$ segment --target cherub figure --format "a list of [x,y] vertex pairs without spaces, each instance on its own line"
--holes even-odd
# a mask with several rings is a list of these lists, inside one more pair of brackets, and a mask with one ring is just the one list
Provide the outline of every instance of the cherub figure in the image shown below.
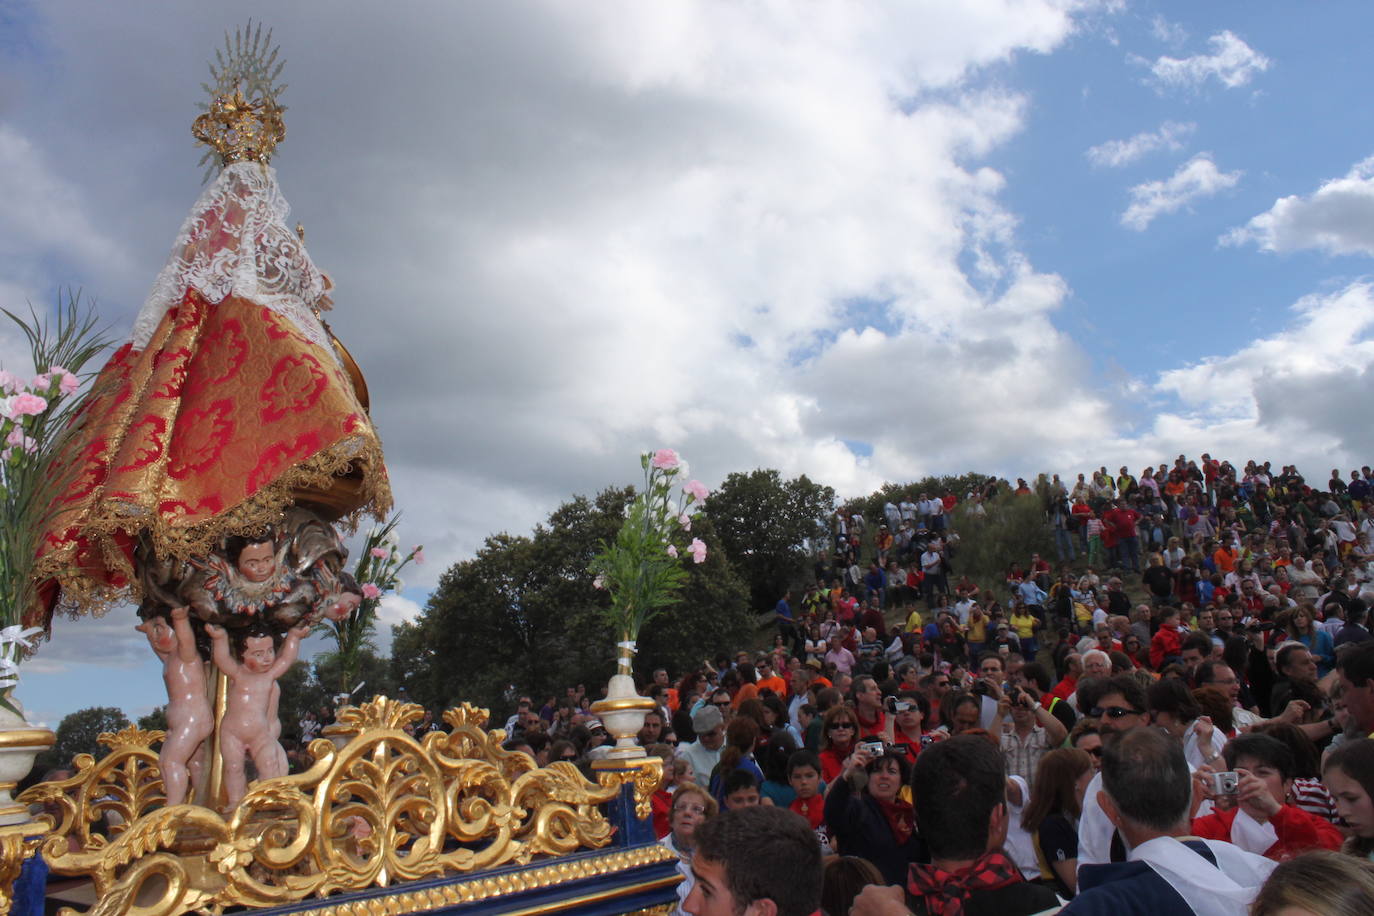
[[160,764],[168,806],[180,804],[186,800],[190,784],[200,782],[205,755],[204,741],[213,732],[214,718],[207,691],[204,664],[197,650],[187,608],[182,606],[170,609],[171,622],[160,616],[149,619],[135,628],[147,636],[150,645],[164,666],[163,675],[168,697],[166,712],[168,728],[159,756]]
[[297,626],[288,631],[280,653],[276,651],[273,637],[266,631],[250,632],[242,638],[241,662],[233,657],[225,628],[209,623],[205,628],[212,641],[212,657],[217,667],[227,676],[229,683],[226,707],[221,723],[220,739],[224,768],[224,781],[230,810],[236,808],[246,792],[245,756],[251,756],[261,780],[287,775],[288,763],[286,753],[278,741],[281,725],[277,713],[280,691],[276,681],[297,660],[300,640],[309,635],[309,626]]
[[361,589],[351,575],[341,567],[348,554],[335,529],[310,512],[294,507],[286,512],[282,523],[262,537],[226,537],[222,548],[204,557],[189,559],[187,571],[162,571],[151,561],[144,568],[166,581],[145,582],[145,592],[160,601],[168,590],[174,590],[200,620],[238,629],[259,620],[280,633],[300,624],[312,624],[323,616],[335,620],[346,618],[361,602]]

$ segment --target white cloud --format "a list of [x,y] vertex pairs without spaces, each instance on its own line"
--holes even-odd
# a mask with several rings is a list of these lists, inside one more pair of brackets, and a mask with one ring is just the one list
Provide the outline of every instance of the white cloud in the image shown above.
[[1189,33],[1181,24],[1171,22],[1159,14],[1151,19],[1151,33],[1159,40],[1172,46],[1182,46],[1187,39]]
[[1368,282],[1356,282],[1334,292],[1306,296],[1293,306],[1297,319],[1280,331],[1242,346],[1233,353],[1214,356],[1160,375],[1154,390],[1178,402],[1175,408],[1162,410],[1140,444],[1165,443],[1175,451],[1206,449],[1243,460],[1249,456],[1270,455],[1321,472],[1333,466],[1365,464],[1374,445],[1374,429],[1359,420],[1374,394],[1374,291]]
[[1247,84],[1258,74],[1268,69],[1272,62],[1229,30],[1225,30],[1208,38],[1211,53],[1182,58],[1160,56],[1150,66],[1152,75],[1162,87],[1196,89],[1210,79],[1215,79],[1228,89],[1238,88]]
[[98,227],[89,201],[78,184],[58,174],[42,150],[29,137],[11,125],[0,123],[0,220],[0,306],[23,312],[27,300],[40,310],[54,302],[56,290],[45,288],[42,264],[57,261],[70,265],[73,277],[118,275],[128,268],[127,253],[107,229]]
[[[414,586],[432,586],[448,564],[472,554],[492,531],[525,532],[568,495],[635,481],[641,448],[679,446],[710,485],[731,471],[763,465],[816,476],[850,493],[944,466],[1018,464],[1031,433],[1016,411],[971,416],[980,384],[1012,392],[1030,375],[1100,425],[1108,410],[1081,374],[1043,370],[1080,364],[1075,345],[1051,323],[1067,284],[1031,266],[1017,248],[1016,221],[999,200],[1004,178],[977,160],[1022,130],[1027,99],[977,78],[978,70],[1024,51],[1051,52],[1075,30],[1074,7],[1055,0],[982,0],[917,12],[904,7],[591,4],[416,5],[399,14],[366,4],[274,6],[273,24],[287,61],[288,138],[273,164],[315,256],[339,284],[331,323],[366,371],[408,542],[425,542],[430,562],[407,575]],[[188,133],[206,55],[219,43],[224,21],[190,5],[143,12],[57,2],[44,4],[42,91],[22,107],[54,115],[17,125],[91,208],[88,225],[114,228],[137,270],[101,273],[102,300],[119,302],[126,323],[153,279],[200,184]],[[961,432],[933,440],[915,423],[854,424],[876,404],[909,401],[909,377],[872,371],[865,386],[842,381],[842,354],[872,351],[931,363],[951,353],[961,361],[940,372],[939,388],[959,402],[930,398],[925,424]],[[846,438],[872,443],[873,457],[859,460],[841,443]],[[119,112],[96,101],[111,82],[121,86]],[[316,41],[322,9],[330,10],[329,41]],[[81,146],[91,134],[113,139],[95,153]]]
[[1129,164],[1153,152],[1160,150],[1178,151],[1183,148],[1183,141],[1196,130],[1196,123],[1165,121],[1157,130],[1139,133],[1125,140],[1111,140],[1088,149],[1085,154],[1092,166],[1116,168]]
[[1224,173],[1218,170],[1209,153],[1204,152],[1197,155],[1179,167],[1173,175],[1166,179],[1146,182],[1130,188],[1132,202],[1120,217],[1122,225],[1141,232],[1158,216],[1176,211],[1199,198],[1211,196],[1221,191],[1235,186],[1243,173],[1239,171]]
[[1374,156],[1359,162],[1343,177],[1327,181],[1308,197],[1293,195],[1278,199],[1269,210],[1254,217],[1244,226],[1233,229],[1220,238],[1223,244],[1238,245],[1252,242],[1265,251],[1286,252],[1304,249],[1317,249],[1332,254],[1359,254],[1374,255]]

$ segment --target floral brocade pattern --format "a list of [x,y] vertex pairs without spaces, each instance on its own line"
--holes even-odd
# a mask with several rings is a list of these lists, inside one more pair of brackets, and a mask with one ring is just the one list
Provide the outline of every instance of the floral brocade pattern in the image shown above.
[[38,562],[41,577],[58,579],[73,610],[95,612],[112,596],[136,596],[128,547],[141,529],[149,531],[159,554],[187,557],[206,551],[223,535],[263,527],[296,498],[323,504],[341,518],[365,508],[381,516],[391,502],[379,441],[349,376],[332,350],[298,333],[269,308],[234,296],[212,305],[193,289],[165,313],[144,350],[125,343],[101,372],[92,411],[95,418],[77,457],[84,467],[61,500],[61,513],[44,537]]

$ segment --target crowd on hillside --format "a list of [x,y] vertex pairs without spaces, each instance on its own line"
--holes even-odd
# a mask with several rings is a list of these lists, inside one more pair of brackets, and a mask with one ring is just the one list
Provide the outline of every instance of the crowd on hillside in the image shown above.
[[[721,813],[760,804],[792,811],[805,821],[825,862],[825,912],[882,912],[892,900],[923,913],[1037,912],[1069,900],[1069,912],[1244,912],[1267,878],[1299,896],[1326,891],[1313,874],[1342,874],[1341,887],[1373,889],[1374,797],[1374,642],[1365,626],[1374,586],[1374,481],[1368,468],[1310,487],[1294,468],[1248,463],[1243,471],[1205,455],[1133,474],[1100,470],[1067,486],[1056,476],[1014,488],[1042,499],[1058,557],[1011,558],[1000,581],[979,583],[957,573],[959,537],[950,521],[961,498],[974,513],[992,493],[920,494],[887,505],[877,523],[845,510],[834,518],[834,546],[818,558],[815,584],[778,602],[772,650],[725,656],[673,677],[659,669],[642,691],[659,703],[646,717],[639,741],[665,760],[665,782],[653,801],[655,830],[682,859],[684,906],[695,913],[711,911],[687,899],[702,868],[693,865],[696,831]],[[509,742],[545,761],[587,762],[609,741],[580,689],[559,698],[522,703],[508,724]],[[905,898],[860,890],[869,885],[903,887]],[[1342,849],[1354,856],[1324,858],[1309,851]]]

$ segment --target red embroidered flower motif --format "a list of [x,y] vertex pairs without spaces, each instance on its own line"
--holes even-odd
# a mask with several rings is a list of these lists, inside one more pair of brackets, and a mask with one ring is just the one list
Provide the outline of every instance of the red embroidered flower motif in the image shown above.
[[203,408],[192,411],[178,421],[178,439],[167,469],[168,476],[177,479],[186,479],[190,474],[204,472],[218,458],[234,431],[234,423],[228,418],[233,405],[227,400],[218,400]]
[[73,503],[85,498],[97,489],[105,480],[108,473],[105,455],[107,446],[106,441],[102,439],[91,442],[84,450],[81,457],[82,467],[80,473],[73,478],[62,498],[64,503]]
[[260,394],[260,400],[264,405],[261,415],[264,422],[275,422],[290,412],[298,413],[308,410],[316,404],[326,388],[327,376],[316,358],[308,354],[301,354],[297,356],[285,356],[277,362],[270,377],[264,384]]
[[131,427],[121,452],[129,462],[117,468],[118,472],[130,471],[147,466],[157,460],[163,453],[165,446],[166,419],[148,414]]
[[213,516],[222,511],[223,503],[219,497],[211,495],[201,498],[194,507],[185,501],[177,500],[168,500],[161,503],[157,509],[163,521],[170,523],[180,523],[198,518]]
[[238,374],[248,356],[249,346],[240,322],[235,319],[228,319],[214,332],[206,336],[200,349],[189,384],[186,389],[188,395],[199,393],[211,386],[226,383]]
[[287,468],[312,456],[320,449],[320,435],[316,432],[307,432],[298,436],[294,444],[278,442],[263,452],[258,464],[250,473],[248,477],[246,493],[250,495],[262,487],[271,483]]

